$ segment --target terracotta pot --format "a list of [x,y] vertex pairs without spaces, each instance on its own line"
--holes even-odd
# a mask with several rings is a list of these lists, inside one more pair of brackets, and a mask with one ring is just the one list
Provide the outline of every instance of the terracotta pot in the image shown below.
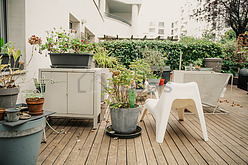
[[44,101],[44,98],[27,98],[26,101],[29,111],[29,114],[34,115],[39,115],[43,114],[43,110],[42,109]]
[[3,120],[4,119],[4,115],[6,110],[6,108],[0,108],[0,120]]

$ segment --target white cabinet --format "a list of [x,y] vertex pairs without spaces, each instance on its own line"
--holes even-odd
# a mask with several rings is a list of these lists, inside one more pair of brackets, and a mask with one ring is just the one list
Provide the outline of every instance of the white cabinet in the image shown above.
[[93,127],[96,128],[97,126],[97,121],[100,114],[101,94],[101,74],[100,69],[66,69],[50,68],[48,69],[40,69],[39,74],[39,78],[45,79],[46,85],[44,109],[56,112],[56,116],[76,117],[91,118],[95,121]]

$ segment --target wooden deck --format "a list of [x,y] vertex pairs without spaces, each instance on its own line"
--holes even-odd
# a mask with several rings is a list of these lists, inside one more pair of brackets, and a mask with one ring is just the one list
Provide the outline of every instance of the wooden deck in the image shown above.
[[[239,89],[234,86],[233,93],[233,101],[235,104],[231,109],[229,114],[206,114],[205,117],[209,140],[208,142],[203,141],[202,134],[198,118],[192,114],[185,114],[185,121],[178,121],[177,112],[173,109],[170,116],[163,144],[156,143],[155,136],[155,121],[151,115],[147,114],[143,122],[138,123],[143,129],[142,136],[132,139],[118,139],[110,138],[105,132],[105,127],[111,124],[103,120],[99,125],[97,130],[92,130],[92,120],[53,119],[50,123],[54,129],[59,130],[64,129],[67,134],[57,134],[46,126],[47,144],[41,143],[40,152],[37,164],[44,164],[48,165],[55,164],[66,164],[70,165],[75,164],[94,164],[92,165],[115,164],[119,165],[124,164],[134,165],[137,164],[143,165],[148,164],[152,165],[159,164],[213,164],[248,164],[248,93]],[[223,103],[219,103],[221,107],[230,107],[224,98]],[[229,96],[230,88],[228,88],[226,96]]]

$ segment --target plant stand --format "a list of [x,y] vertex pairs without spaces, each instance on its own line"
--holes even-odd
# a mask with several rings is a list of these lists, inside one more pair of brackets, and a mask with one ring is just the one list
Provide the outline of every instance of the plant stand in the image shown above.
[[26,120],[20,120],[16,122],[10,122],[0,121],[0,155],[1,165],[20,164],[28,164],[32,165],[36,164],[39,152],[43,131],[46,125],[46,116],[48,116],[54,113],[54,112],[45,111],[43,115],[37,116],[32,116],[30,119]]

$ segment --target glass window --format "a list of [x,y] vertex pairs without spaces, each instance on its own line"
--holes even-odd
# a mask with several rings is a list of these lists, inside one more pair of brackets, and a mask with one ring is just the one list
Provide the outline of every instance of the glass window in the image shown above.
[[149,25],[150,26],[155,26],[155,23],[154,22],[150,22]]
[[0,3],[0,38],[4,37],[3,38],[6,43],[7,41],[7,26],[6,11],[6,0],[1,0]]
[[155,28],[149,28],[149,32],[155,32]]
[[159,26],[158,24],[159,27],[164,27],[164,22],[159,22]]
[[158,32],[158,34],[164,34],[164,29],[159,29]]

